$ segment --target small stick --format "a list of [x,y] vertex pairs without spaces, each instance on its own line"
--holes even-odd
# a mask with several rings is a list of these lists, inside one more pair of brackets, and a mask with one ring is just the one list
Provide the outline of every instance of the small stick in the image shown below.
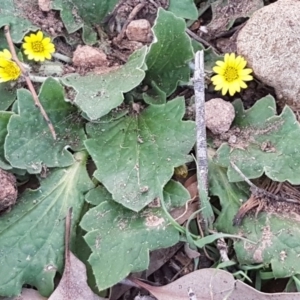
[[202,38],[197,35],[189,29],[187,27],[186,29],[186,33],[195,40],[199,42],[208,47],[209,47],[213,48],[216,53],[219,54],[219,51],[208,42]]
[[52,56],[57,59],[58,59],[67,63],[72,63],[72,59],[69,57],[60,53],[53,53]]
[[146,5],[146,1],[143,1],[143,2],[135,6],[134,8],[129,15],[128,18],[123,26],[121,31],[118,35],[114,40],[114,42],[115,44],[121,41],[123,38],[125,34],[126,29],[129,24],[135,17],[142,8]]
[[22,74],[24,77],[28,87],[33,97],[33,98],[35,105],[40,111],[47,124],[54,139],[55,141],[56,139],[56,135],[54,127],[46,112],[40,102],[37,94],[29,77],[29,75],[27,71],[19,60],[16,54],[10,33],[8,24],[4,28],[4,33],[13,59],[19,67],[21,70]]
[[263,196],[279,202],[287,202],[297,204],[299,205],[300,203],[298,200],[293,199],[289,199],[279,196],[273,194],[263,189],[258,187],[251,182],[241,171],[233,162],[230,162],[230,163],[232,167],[243,179],[250,187],[250,190],[253,195],[259,197],[263,197]]

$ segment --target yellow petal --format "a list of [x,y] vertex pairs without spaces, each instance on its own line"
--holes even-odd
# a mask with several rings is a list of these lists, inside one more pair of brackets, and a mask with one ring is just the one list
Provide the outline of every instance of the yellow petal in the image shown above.
[[216,61],[216,65],[222,68],[225,66],[225,62],[223,61]]
[[245,76],[241,76],[241,80],[244,81],[249,81],[253,80],[253,76],[249,75],[243,75]]
[[42,42],[43,45],[46,46],[51,43],[51,39],[48,37],[47,37],[43,39]]
[[25,43],[22,45],[23,49],[30,49],[31,47],[32,46],[26,43]]
[[240,56],[237,56],[235,60],[235,67],[238,68],[239,68],[239,66],[240,62],[244,59]]
[[214,66],[213,69],[214,72],[221,75],[224,74],[224,69],[218,66]]
[[49,53],[45,53],[44,55],[45,59],[51,59],[51,54]]
[[243,59],[240,63],[239,66],[240,69],[244,69],[246,67],[247,63],[247,61]]
[[214,90],[218,91],[222,89],[223,87],[223,85],[216,85],[214,88]]
[[240,80],[239,82],[239,86],[244,89],[247,88],[247,85],[244,81]]
[[12,57],[12,56],[9,50],[5,49],[4,50],[0,52],[0,57],[10,60]]
[[37,41],[42,41],[43,39],[43,35],[42,31],[38,31],[36,35]]
[[224,61],[226,65],[227,64],[229,59],[230,54],[228,53],[226,53],[224,57]]
[[231,66],[235,66],[235,53],[231,53],[228,60],[228,65]]
[[25,36],[24,39],[26,43],[27,43],[31,42],[31,38],[29,36]]
[[252,69],[248,68],[247,69],[243,69],[239,71],[239,75],[242,76],[248,75],[253,72]]
[[4,68],[8,65],[9,61],[4,58],[0,58],[0,67]]
[[227,93],[229,88],[228,84],[227,84],[223,86],[222,89],[222,94],[223,96]]
[[234,87],[237,92],[240,92],[241,90],[241,89],[240,85],[238,81],[236,81],[232,84],[234,84]]
[[234,84],[231,84],[229,87],[229,92],[230,96],[233,96],[236,92],[236,90]]
[[47,46],[49,47],[45,47],[45,50],[48,52],[55,52],[55,47],[53,46]]
[[224,78],[223,77],[219,75],[215,75],[215,76],[211,78],[211,80],[215,85],[220,84],[222,84],[224,82]]

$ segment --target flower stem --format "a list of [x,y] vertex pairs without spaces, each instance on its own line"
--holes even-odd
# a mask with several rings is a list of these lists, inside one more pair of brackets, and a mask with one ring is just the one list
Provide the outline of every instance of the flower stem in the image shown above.
[[4,28],[4,33],[13,59],[22,71],[22,74],[25,78],[25,80],[30,91],[33,97],[33,98],[35,105],[40,111],[44,119],[48,125],[50,131],[52,135],[54,140],[56,140],[56,133],[53,125],[42,105],[40,101],[32,83],[28,75],[28,73],[24,66],[19,60],[15,50],[14,46],[10,33],[9,27],[7,24]]
[[57,53],[52,54],[53,57],[58,59],[67,63],[72,63],[72,59],[69,57],[60,53],[59,53],[55,52]]

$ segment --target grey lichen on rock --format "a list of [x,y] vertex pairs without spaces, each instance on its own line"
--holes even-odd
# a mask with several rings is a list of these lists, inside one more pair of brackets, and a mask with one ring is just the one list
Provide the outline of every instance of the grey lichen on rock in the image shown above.
[[0,170],[0,212],[2,212],[8,209],[16,203],[18,193],[16,185],[16,181],[15,176],[1,169]]
[[300,72],[300,59],[299,55],[300,49],[300,0],[280,0],[255,12],[240,32],[237,38],[237,53],[244,56],[248,63],[248,66],[252,68],[256,77],[266,84],[273,87],[275,89],[277,97],[281,104],[288,104],[300,109],[300,82],[299,78]]

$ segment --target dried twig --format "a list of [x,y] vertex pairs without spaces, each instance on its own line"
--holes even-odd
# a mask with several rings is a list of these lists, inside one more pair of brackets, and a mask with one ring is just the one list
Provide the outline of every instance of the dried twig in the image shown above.
[[144,1],[143,2],[136,5],[129,15],[128,18],[122,28],[121,31],[115,39],[113,40],[114,44],[116,44],[120,42],[123,38],[125,34],[126,29],[129,24],[136,16],[139,12],[147,3],[148,2]]
[[40,111],[43,117],[47,123],[54,140],[56,140],[56,135],[54,127],[46,112],[40,102],[37,94],[29,77],[29,75],[27,71],[19,60],[16,54],[10,33],[9,27],[7,24],[4,28],[4,33],[13,59],[19,67],[24,77],[28,87],[33,97],[35,105]]
[[248,211],[254,207],[258,207],[256,214],[263,209],[265,204],[266,200],[271,200],[281,202],[285,202],[300,205],[299,199],[295,199],[287,198],[273,194],[279,192],[276,188],[273,193],[268,191],[263,188],[258,187],[249,180],[233,162],[230,163],[232,167],[243,179],[250,187],[251,195],[249,199],[243,204],[236,215],[233,220],[233,225],[239,226],[241,223],[243,218]]
[[251,182],[241,171],[233,162],[230,162],[230,163],[232,167],[243,179],[250,187],[250,190],[254,196],[259,197],[263,197],[268,198],[275,201],[285,202],[297,204],[300,204],[300,203],[298,200],[285,198],[280,196],[275,195],[263,189],[258,187]]
[[186,33],[195,40],[199,42],[208,47],[209,47],[213,48],[216,53],[219,54],[219,51],[211,44],[196,34],[190,30],[191,29],[186,28]]

